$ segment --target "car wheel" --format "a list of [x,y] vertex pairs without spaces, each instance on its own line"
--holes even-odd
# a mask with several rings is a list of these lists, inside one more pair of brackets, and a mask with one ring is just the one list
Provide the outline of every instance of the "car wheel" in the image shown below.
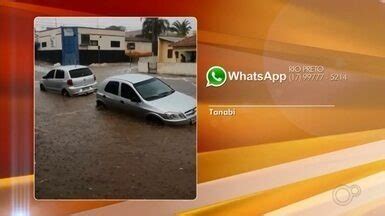
[[97,100],[96,103],[96,108],[100,110],[106,109],[107,107],[104,102]]
[[46,90],[43,84],[40,84],[40,90],[42,91],[46,91]]
[[154,115],[148,115],[146,118],[147,122],[151,124],[158,125],[163,125],[164,123],[158,116]]
[[70,97],[70,95],[67,90],[63,89],[62,91],[62,95],[68,97]]

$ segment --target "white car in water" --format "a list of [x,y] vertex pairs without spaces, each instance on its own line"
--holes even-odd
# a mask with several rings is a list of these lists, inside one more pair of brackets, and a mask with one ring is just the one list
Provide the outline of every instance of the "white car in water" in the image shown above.
[[96,77],[93,73],[87,66],[75,65],[67,65],[65,66],[60,66],[55,68],[50,71],[45,75],[44,75],[40,81],[40,90],[44,91],[49,90],[60,92],[62,95],[69,96],[87,94],[91,93],[95,91],[95,87],[97,83],[96,81]]
[[192,97],[177,91],[159,79],[148,75],[140,74],[125,74],[123,75],[119,75],[108,78],[101,83],[97,90],[96,99],[97,106],[110,107],[114,107],[122,109],[151,120],[159,121],[170,124],[194,124],[196,120],[196,100]]

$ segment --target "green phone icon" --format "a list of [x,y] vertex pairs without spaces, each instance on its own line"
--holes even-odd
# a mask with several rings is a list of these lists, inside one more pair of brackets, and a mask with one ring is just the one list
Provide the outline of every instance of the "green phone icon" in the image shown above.
[[208,70],[206,74],[206,78],[207,82],[206,87],[213,86],[213,87],[217,87],[221,86],[226,82],[227,76],[226,72],[222,67],[218,66],[213,66]]

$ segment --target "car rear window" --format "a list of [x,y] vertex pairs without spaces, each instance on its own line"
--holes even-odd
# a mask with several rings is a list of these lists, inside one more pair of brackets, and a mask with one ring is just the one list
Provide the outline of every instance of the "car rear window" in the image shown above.
[[89,76],[93,74],[91,70],[88,68],[79,68],[81,69],[77,69],[71,70],[69,71],[71,78],[77,78],[87,76]]

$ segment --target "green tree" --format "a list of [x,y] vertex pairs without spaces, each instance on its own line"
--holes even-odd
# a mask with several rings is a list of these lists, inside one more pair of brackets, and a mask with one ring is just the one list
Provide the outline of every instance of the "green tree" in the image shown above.
[[188,35],[192,28],[190,25],[190,22],[187,20],[183,20],[182,22],[178,21],[173,22],[172,27],[170,27],[170,29],[172,32],[176,32],[178,36],[182,36],[184,37]]
[[165,33],[169,28],[169,24],[168,20],[164,19],[154,18],[146,18],[143,23],[142,26],[142,35],[146,38],[151,39],[152,43],[152,53],[157,56],[158,45],[157,41],[160,34]]

